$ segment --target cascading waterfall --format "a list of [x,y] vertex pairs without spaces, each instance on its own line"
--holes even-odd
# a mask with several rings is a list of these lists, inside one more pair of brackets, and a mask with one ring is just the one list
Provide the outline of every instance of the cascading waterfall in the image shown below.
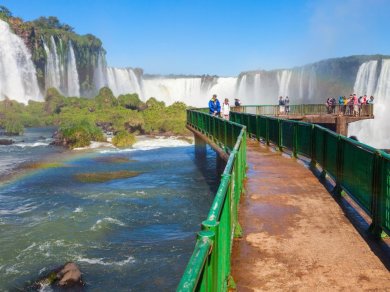
[[261,77],[260,73],[256,73],[254,79],[254,97],[256,101],[259,100],[261,100]]
[[80,96],[80,89],[78,73],[76,65],[76,60],[72,44],[69,40],[68,50],[67,71],[67,92],[68,96]]
[[289,86],[292,74],[292,71],[290,70],[282,70],[284,71],[279,71],[277,74],[277,79],[279,86],[279,96],[283,96],[284,97],[289,95]]
[[[308,89],[308,99],[310,100],[314,100],[315,93],[316,91],[317,81],[316,72],[314,67],[312,67],[309,74]],[[304,98],[302,95],[301,98]]]
[[102,52],[100,52],[97,59],[94,72],[94,83],[96,92],[101,88],[108,85],[107,80],[107,67],[106,63],[105,58]]
[[0,19],[0,95],[0,99],[7,97],[16,101],[26,103],[30,100],[35,100],[40,101],[42,98],[37,81],[35,68],[31,59],[31,55],[29,52],[22,39],[13,33],[10,29],[9,25]]
[[46,55],[45,79],[45,85],[46,89],[52,87],[56,88],[61,92],[63,92],[65,76],[65,74],[62,63],[63,63],[58,56],[56,43],[53,36],[51,36],[50,41],[50,49],[43,39],[43,44]]
[[[390,149],[390,123],[388,122],[388,118],[390,106],[390,59],[383,59],[382,61],[380,74],[378,79],[374,97],[375,97],[374,108],[374,119],[351,123],[349,127],[349,131],[350,135],[356,135],[360,141],[371,145],[378,148]],[[376,69],[377,64],[376,61],[371,61],[362,64],[359,69],[354,87],[358,95],[366,94],[371,95],[370,91],[373,92]],[[356,90],[366,90],[362,92]]]
[[[117,96],[121,94],[136,93],[140,96],[141,100],[143,98],[142,85],[141,81],[137,77],[133,69],[129,68],[119,68],[107,67],[106,70],[107,81],[106,82],[107,86],[112,90],[114,95]],[[102,74],[104,75],[104,71]]]
[[238,80],[237,93],[237,98],[239,98],[243,103],[248,104],[248,102],[250,99],[248,89],[247,79],[247,75],[245,74]]
[[207,106],[207,103],[213,94],[217,94],[218,97],[221,102],[224,98],[228,98],[230,102],[231,106],[235,100],[233,99],[237,97],[236,94],[237,78],[235,77],[220,77],[215,81],[217,81],[209,90],[203,97],[203,98],[197,101],[198,105],[196,106],[200,106],[202,107]]
[[177,77],[179,78],[158,78],[144,79],[143,83],[145,95],[147,98],[151,97],[155,97],[164,101],[168,104],[171,104],[176,101],[181,101],[187,104],[192,104],[197,106],[203,103],[202,98],[204,95],[202,88],[202,77],[183,78]]
[[355,93],[359,96],[366,94],[369,96],[374,94],[375,87],[377,78],[376,79],[376,74],[378,61],[374,60],[374,61],[365,62],[360,66],[358,71],[357,76],[354,87],[354,93]]

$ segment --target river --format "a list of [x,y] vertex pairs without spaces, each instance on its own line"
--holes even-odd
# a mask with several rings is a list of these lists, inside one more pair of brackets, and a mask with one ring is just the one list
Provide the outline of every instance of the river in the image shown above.
[[[66,151],[62,148],[49,146],[51,129],[30,129],[12,146],[0,146],[1,177],[8,177],[0,183],[0,290],[24,290],[30,283],[68,261],[76,261],[82,272],[86,291],[151,291],[174,290],[178,283],[194,247],[196,233],[200,227],[200,223],[206,216],[212,202],[218,181],[216,170],[216,155],[211,149],[207,149],[205,160],[195,160],[194,146],[176,139],[143,139],[131,149],[100,148],[81,151]],[[114,173],[132,170],[137,176],[95,182],[85,181],[82,175],[101,173]],[[25,164],[33,161],[46,161],[39,167],[26,169]]]

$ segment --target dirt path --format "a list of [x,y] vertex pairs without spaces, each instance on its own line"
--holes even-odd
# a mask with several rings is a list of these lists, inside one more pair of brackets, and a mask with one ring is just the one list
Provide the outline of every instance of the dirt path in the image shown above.
[[234,241],[232,261],[232,274],[237,284],[238,291],[360,291],[364,290],[379,291],[390,291],[390,273],[378,257],[373,253],[368,245],[346,217],[340,207],[310,170],[295,160],[284,157],[255,142],[248,142],[248,162],[249,166],[246,193],[241,202],[239,219],[244,232],[243,238]]

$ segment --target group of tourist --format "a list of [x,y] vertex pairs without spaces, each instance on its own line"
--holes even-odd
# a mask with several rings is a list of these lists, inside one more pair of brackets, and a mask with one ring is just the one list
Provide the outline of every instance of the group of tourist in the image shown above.
[[[328,114],[337,114],[335,113],[346,115],[358,116],[367,114],[367,110],[365,105],[372,104],[374,103],[374,98],[372,95],[369,99],[366,95],[358,97],[356,94],[350,94],[349,98],[343,96],[339,96],[338,100],[333,97],[328,98],[326,102],[327,110]],[[336,113],[336,108],[337,104],[339,108]]]
[[289,98],[287,95],[284,99],[281,95],[279,98],[279,113],[281,114],[285,114],[283,113],[289,114],[290,112],[290,105],[289,107],[290,102]]
[[[214,94],[209,102],[208,106],[209,108],[209,114],[214,116],[221,117],[224,119],[229,120],[230,112],[230,108],[229,99],[225,97],[224,101],[221,106],[216,94]],[[241,104],[240,100],[236,98],[235,101],[235,106],[241,106]]]

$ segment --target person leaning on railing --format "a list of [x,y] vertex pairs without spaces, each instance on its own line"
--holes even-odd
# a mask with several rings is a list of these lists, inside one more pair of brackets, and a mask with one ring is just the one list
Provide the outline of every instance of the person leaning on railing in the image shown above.
[[280,96],[279,99],[279,113],[282,114],[285,112],[285,103],[282,96]]
[[209,108],[209,114],[212,115],[220,117],[221,108],[219,100],[218,101],[217,96],[218,95],[214,94],[209,102],[208,106]]

